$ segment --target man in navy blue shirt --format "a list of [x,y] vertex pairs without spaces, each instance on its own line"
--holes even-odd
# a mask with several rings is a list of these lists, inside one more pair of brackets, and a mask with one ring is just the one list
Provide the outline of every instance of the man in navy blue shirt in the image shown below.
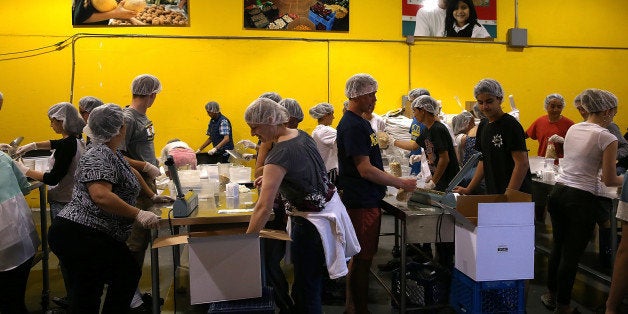
[[383,165],[376,135],[368,121],[362,118],[362,114],[372,110],[377,100],[375,96],[378,86],[376,80],[368,74],[356,74],[347,80],[345,94],[349,100],[347,110],[338,124],[337,133],[337,138],[339,169],[338,185],[343,192],[342,198],[355,229],[361,248],[360,253],[352,257],[347,278],[347,288],[346,313],[367,313],[369,272],[373,257],[377,251],[381,217],[380,203],[385,195],[386,186],[391,186],[408,191],[413,191],[416,187],[416,180],[395,177],[383,171]]

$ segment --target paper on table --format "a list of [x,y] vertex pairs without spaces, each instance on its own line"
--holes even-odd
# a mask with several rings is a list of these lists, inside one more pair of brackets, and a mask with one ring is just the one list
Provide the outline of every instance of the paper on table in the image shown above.
[[222,209],[218,210],[218,213],[221,214],[238,213],[254,212],[253,211],[253,209],[251,208],[247,209]]

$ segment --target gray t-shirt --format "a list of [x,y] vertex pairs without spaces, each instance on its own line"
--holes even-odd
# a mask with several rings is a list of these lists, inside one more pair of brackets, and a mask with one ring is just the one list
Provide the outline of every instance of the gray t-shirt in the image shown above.
[[89,194],[88,183],[99,181],[109,182],[112,186],[112,192],[130,205],[134,205],[140,190],[140,186],[128,163],[119,151],[115,152],[103,144],[94,144],[81,158],[75,176],[75,182],[72,199],[61,211],[58,216],[95,229],[103,232],[122,242],[128,238],[133,220],[128,218],[111,214],[101,209],[94,203]]
[[280,166],[286,169],[286,173],[280,185],[279,190],[287,210],[310,211],[319,211],[324,208],[333,186],[329,184],[329,180],[326,173],[326,168],[314,141],[308,134],[298,129],[298,136],[289,140],[276,143],[265,160],[265,164],[272,164]]
[[157,161],[153,142],[155,133],[152,121],[149,120],[146,115],[139,112],[129,107],[123,109],[126,128],[126,135],[125,140],[120,149],[121,150],[126,152],[130,158],[137,160],[149,162],[158,167],[158,161]]

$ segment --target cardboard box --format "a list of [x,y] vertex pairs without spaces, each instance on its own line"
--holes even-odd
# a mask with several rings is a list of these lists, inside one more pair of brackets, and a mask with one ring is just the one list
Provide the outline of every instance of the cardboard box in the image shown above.
[[497,195],[458,196],[456,210],[470,220],[466,222],[456,220],[455,233],[455,267],[475,281],[488,281],[530,279],[534,278],[534,206],[530,195],[516,191],[508,191],[507,194]]

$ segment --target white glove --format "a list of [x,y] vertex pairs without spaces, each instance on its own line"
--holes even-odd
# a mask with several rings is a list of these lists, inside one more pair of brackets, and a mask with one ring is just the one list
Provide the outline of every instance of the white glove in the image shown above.
[[240,141],[236,144],[242,145],[247,148],[254,149],[258,148],[257,147],[257,144],[249,140],[245,139]]
[[145,162],[145,164],[142,170],[142,171],[146,173],[153,179],[161,175],[161,172],[159,168],[148,162]]
[[21,162],[17,161],[14,160],[14,162],[21,172],[26,176],[26,174],[30,169]]
[[210,150],[208,152],[209,155],[214,155],[217,151],[217,150],[215,147]]
[[429,181],[425,183],[425,189],[430,189],[430,190],[434,188],[435,187],[435,183],[431,180],[429,180]]
[[252,158],[253,160],[254,154],[248,153],[244,153],[243,155],[242,153],[242,158],[247,161],[250,161]]
[[195,152],[196,154],[197,152],[197,154],[202,152],[202,150],[201,149],[197,149]]
[[168,196],[155,194],[151,197],[152,202],[155,203],[166,203],[173,202],[174,200],[174,199]]
[[154,213],[149,211],[139,210],[138,214],[136,215],[135,219],[142,227],[147,228],[152,228],[157,227],[160,219],[160,217],[155,214]]
[[411,165],[417,162],[420,162],[421,160],[421,155],[410,155],[409,158],[409,164]]
[[556,134],[555,134],[548,138],[549,143],[550,142],[559,143],[564,143],[564,138]]
[[35,141],[26,145],[22,146],[19,147],[16,152],[16,155],[21,155],[29,151],[36,150],[37,148]]

